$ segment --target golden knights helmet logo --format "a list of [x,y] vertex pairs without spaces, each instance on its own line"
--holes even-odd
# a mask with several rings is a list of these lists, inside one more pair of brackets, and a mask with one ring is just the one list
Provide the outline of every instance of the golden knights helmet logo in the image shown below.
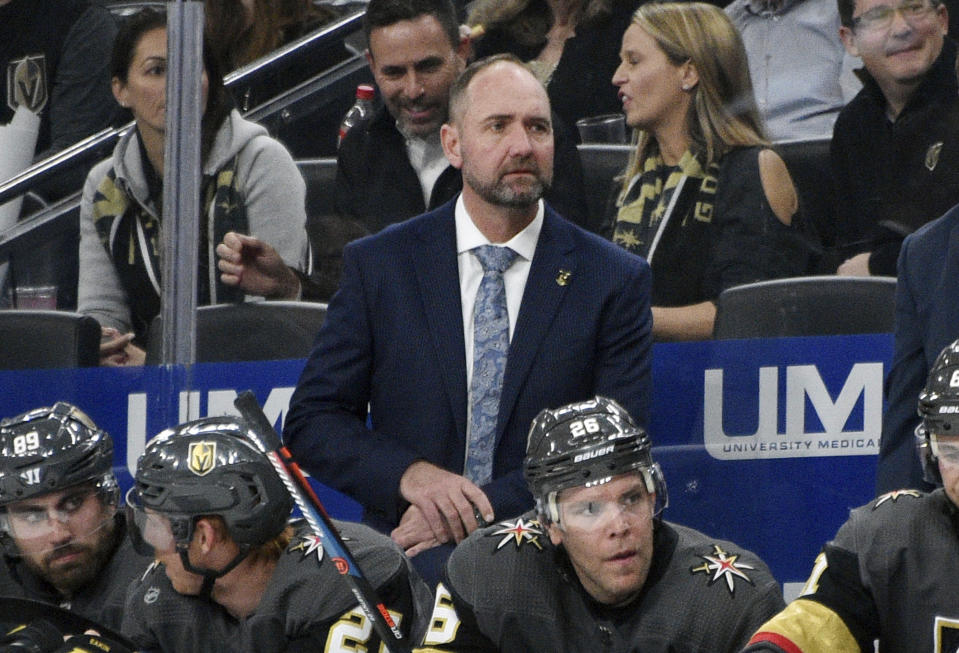
[[14,112],[21,105],[38,114],[45,106],[48,100],[48,85],[45,55],[41,54],[34,54],[8,63],[6,74],[6,88],[7,104]]
[[189,444],[188,457],[188,469],[195,474],[199,476],[205,475],[212,471],[216,465],[216,442],[212,441],[197,441]]

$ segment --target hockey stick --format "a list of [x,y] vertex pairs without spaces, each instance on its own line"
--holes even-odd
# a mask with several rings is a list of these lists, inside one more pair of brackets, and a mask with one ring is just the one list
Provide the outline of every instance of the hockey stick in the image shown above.
[[363,573],[349,551],[322,504],[261,408],[252,392],[246,390],[235,399],[234,404],[250,427],[255,440],[253,444],[267,456],[296,503],[314,534],[320,539],[323,549],[331,558],[340,574],[347,580],[361,610],[371,621],[377,634],[388,649],[396,653],[410,653],[411,646]]

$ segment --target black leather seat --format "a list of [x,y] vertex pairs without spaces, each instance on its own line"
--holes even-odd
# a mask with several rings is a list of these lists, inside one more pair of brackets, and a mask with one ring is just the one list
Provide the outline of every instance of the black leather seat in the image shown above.
[[631,152],[636,148],[630,145],[598,144],[581,144],[577,146],[582,165],[587,204],[591,224],[600,225],[600,233],[612,208],[612,201],[618,195],[619,183],[614,180],[624,172]]
[[713,336],[718,339],[854,334],[892,332],[894,327],[896,279],[891,277],[809,276],[766,281],[729,288],[719,295]]
[[[198,307],[197,312],[196,362],[223,362],[305,358],[310,353],[316,335],[325,320],[327,304],[322,303],[290,301],[259,301]],[[151,325],[146,358],[147,364],[160,364],[162,320],[158,315]]]
[[77,313],[58,311],[17,309],[0,311],[0,369],[63,368],[99,365],[100,325],[95,319]]
[[835,199],[829,153],[831,139],[796,141],[776,143],[774,147],[784,160],[796,187],[799,197],[807,232],[812,232],[824,248],[831,248],[835,242],[834,209]]
[[308,216],[315,216],[330,215],[335,213],[334,194],[337,165],[337,159],[333,157],[321,157],[323,158],[300,159],[295,162],[306,184],[306,208]]

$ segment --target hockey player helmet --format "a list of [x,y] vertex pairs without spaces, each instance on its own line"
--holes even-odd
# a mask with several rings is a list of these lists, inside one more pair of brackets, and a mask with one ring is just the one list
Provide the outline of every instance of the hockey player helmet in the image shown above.
[[113,523],[119,492],[113,469],[113,443],[109,435],[97,427],[82,410],[66,402],[58,402],[52,406],[39,408],[0,421],[0,542],[10,555],[20,555],[20,545],[26,546],[32,554],[41,555],[39,547],[51,544],[47,539],[56,522],[65,523],[77,517],[82,495],[60,497],[55,508],[44,510],[35,506],[18,505],[27,500],[42,501],[41,497],[88,485],[102,507],[94,514],[85,513],[80,522],[74,522],[75,534],[89,535]]
[[38,408],[0,422],[0,506],[88,482],[97,482],[114,505],[117,498],[117,488],[113,470],[113,443],[109,434],[98,428],[85,413],[73,405],[63,402],[58,402],[51,407]]
[[600,485],[619,475],[634,471],[642,473],[647,492],[656,496],[655,515],[659,514],[668,504],[665,482],[658,464],[652,461],[650,439],[645,430],[637,425],[626,411],[614,400],[598,396],[593,399],[574,403],[555,409],[543,409],[532,422],[524,466],[524,475],[537,503],[538,512],[553,522],[558,521],[557,495],[562,490],[575,487]]
[[146,535],[145,525],[150,511],[168,518],[176,548],[184,552],[190,544],[197,519],[202,516],[221,516],[231,538],[243,548],[260,545],[279,534],[285,528],[292,509],[292,499],[266,456],[256,449],[248,438],[248,426],[238,417],[212,417],[189,422],[162,432],[149,442],[137,465],[134,487],[127,492],[127,505],[141,535]]
[[925,385],[918,398],[918,413],[922,420],[916,432],[925,477],[927,481],[938,484],[942,482],[938,467],[938,459],[942,453],[938,437],[959,436],[959,339],[943,349],[932,366]]

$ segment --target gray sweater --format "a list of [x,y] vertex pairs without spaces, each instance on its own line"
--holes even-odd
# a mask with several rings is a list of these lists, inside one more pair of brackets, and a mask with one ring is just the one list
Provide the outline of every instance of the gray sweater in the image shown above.
[[[290,267],[309,273],[309,249],[305,222],[305,184],[289,152],[262,127],[244,119],[234,109],[217,132],[212,149],[203,166],[203,175],[213,175],[237,156],[236,187],[244,198],[251,235],[269,243]],[[102,244],[93,221],[93,197],[112,166],[116,171],[116,185],[150,214],[156,216],[156,209],[150,200],[136,129],[121,138],[110,158],[98,163],[87,176],[81,204],[79,258],[78,311],[96,318],[101,324],[126,332],[132,329],[129,302],[108,250]],[[160,293],[158,272],[150,276],[155,290]]]

